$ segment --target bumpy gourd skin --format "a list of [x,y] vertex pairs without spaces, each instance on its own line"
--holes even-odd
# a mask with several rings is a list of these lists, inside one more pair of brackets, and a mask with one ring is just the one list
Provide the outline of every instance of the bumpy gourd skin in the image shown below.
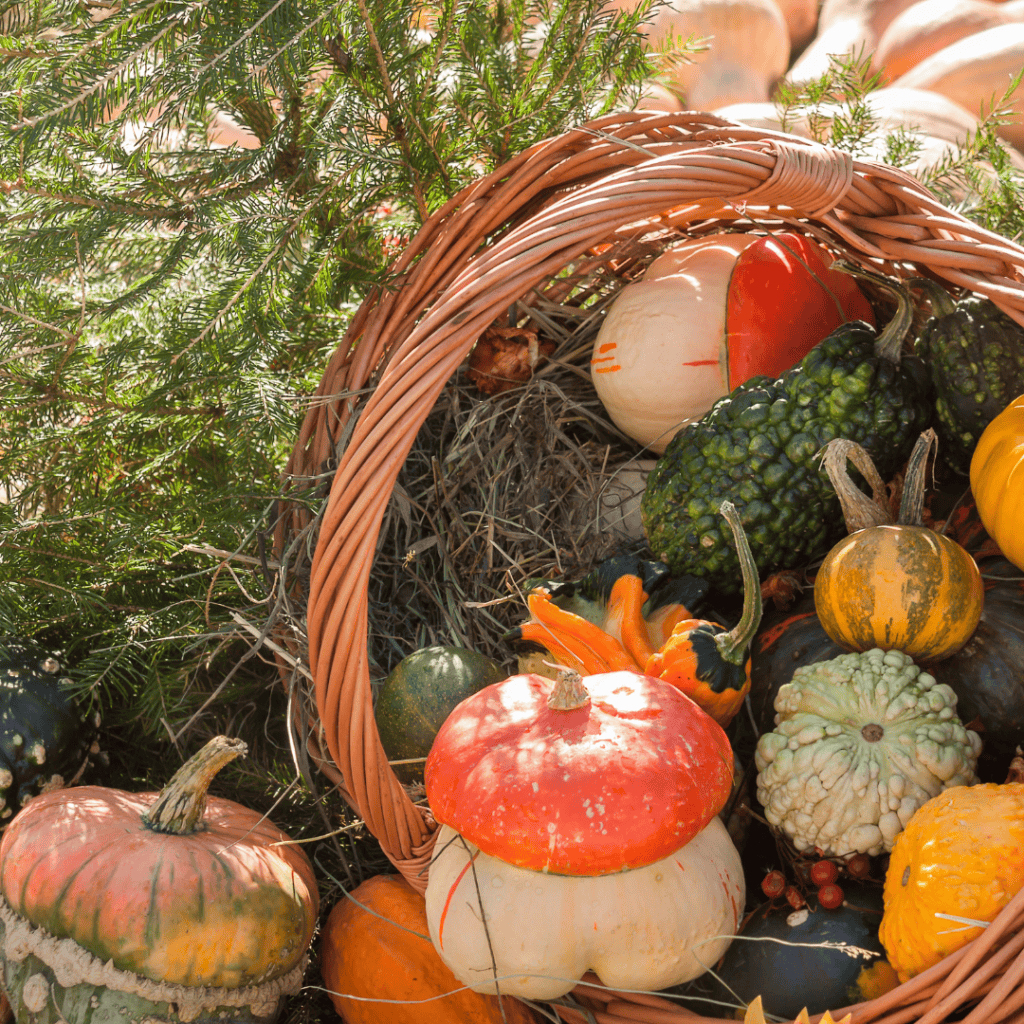
[[976,296],[968,296],[949,308],[949,312],[929,319],[915,346],[915,351],[928,361],[935,387],[936,428],[940,438],[939,450],[947,463],[963,475],[968,474],[972,452],[986,425],[1024,389],[1024,330],[989,300]]
[[945,788],[977,783],[975,771],[982,740],[956,717],[956,697],[952,690],[918,667],[904,653],[874,649],[800,667],[775,697],[776,729],[760,736],[755,753],[757,796],[768,822],[785,833],[799,850],[820,849],[827,857],[864,853],[874,856],[887,851],[918,808]]
[[981,934],[982,929],[935,916],[939,913],[990,922],[1024,884],[1024,784],[989,784],[950,788],[926,803],[912,818],[905,831],[897,837],[885,878],[884,896],[885,910],[878,935],[901,981],[909,980]]
[[825,554],[843,532],[839,501],[815,455],[830,440],[842,436],[866,448],[883,477],[888,477],[905,461],[920,432],[929,425],[932,415],[928,381],[918,361],[905,357],[899,365],[875,354],[876,333],[861,321],[844,325],[817,345],[799,364],[775,381],[755,377],[718,401],[704,418],[683,428],[674,438],[648,479],[641,511],[650,547],[675,572],[713,578],[720,593],[738,593],[742,582],[729,528],[717,511],[726,498],[737,506],[760,574],[800,565]]

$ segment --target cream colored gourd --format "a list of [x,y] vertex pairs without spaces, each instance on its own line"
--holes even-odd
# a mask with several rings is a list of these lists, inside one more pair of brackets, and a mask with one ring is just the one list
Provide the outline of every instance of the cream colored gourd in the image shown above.
[[631,459],[613,468],[608,478],[604,483],[598,496],[598,527],[603,532],[613,534],[628,541],[642,541],[645,537],[640,511],[640,504],[649,474],[656,465],[656,459]]
[[[893,82],[894,86],[928,89],[941,93],[975,114],[987,113],[994,99],[1000,100],[1014,76],[1024,67],[1024,23],[1013,23],[993,27],[966,37],[934,53]],[[997,133],[1016,148],[1024,148],[1024,97],[1019,89],[1006,106],[1016,115],[1011,122],[996,127]]]
[[[774,86],[783,75],[789,62],[791,46],[789,30],[780,5],[773,0],[668,0],[651,11],[645,31],[650,49],[670,56],[674,47],[688,39],[703,40],[708,49],[691,55],[685,60],[666,61],[664,77],[674,91],[680,91],[687,108],[706,111],[733,102],[767,100]],[[636,6],[636,0],[612,0],[612,7],[630,9]]]
[[919,0],[894,19],[882,34],[872,58],[872,70],[881,73],[884,81],[894,81],[936,52],[966,36],[1000,25],[1024,20],[1024,6],[1018,3],[997,3],[992,0]]
[[899,651],[884,652],[878,648],[796,668],[791,682],[781,686],[775,699],[776,729],[760,736],[755,753],[757,797],[770,824],[786,833],[799,851],[820,850],[823,856],[876,855],[888,851],[917,808],[946,787],[973,784],[981,740],[977,733],[966,729],[956,714],[957,695]]
[[805,85],[819,78],[830,70],[832,55],[861,55],[866,58],[874,51],[881,36],[891,22],[916,0],[824,0],[819,14],[817,35],[794,63],[785,76],[787,81],[796,85]]
[[[657,258],[641,280],[624,286],[610,307],[598,335],[592,372],[595,389],[613,422],[629,436],[649,450],[659,454],[682,425],[705,414],[712,404],[729,390],[720,339],[724,336],[730,274],[737,255],[756,240],[752,235],[735,234],[721,237],[714,247],[698,239],[673,248]],[[691,328],[695,322],[703,325],[699,332]]]
[[593,970],[608,987],[651,991],[687,981],[704,973],[724,953],[736,928],[745,896],[740,856],[720,819],[716,817],[691,842],[672,854],[643,868],[592,877],[547,874],[516,867],[479,851],[450,828],[442,825],[436,840],[426,895],[427,915],[434,947],[458,978],[480,978],[473,990],[543,1000],[563,996],[587,970]]

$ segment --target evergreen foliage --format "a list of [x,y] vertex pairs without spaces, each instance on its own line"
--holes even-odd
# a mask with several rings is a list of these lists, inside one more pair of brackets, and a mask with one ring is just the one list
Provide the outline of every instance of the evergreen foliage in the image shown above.
[[0,8],[0,390],[4,439],[0,447],[0,482],[9,500],[0,504],[0,630],[36,637],[66,650],[82,688],[151,735],[178,735],[218,686],[218,703],[229,719],[252,711],[267,677],[232,615],[241,608],[259,622],[271,572],[261,536],[304,407],[355,303],[384,273],[407,235],[467,182],[542,138],[633,100],[650,69],[636,27],[650,2],[628,17],[603,10],[599,0],[449,0],[435,9],[413,0],[131,0],[29,0]]

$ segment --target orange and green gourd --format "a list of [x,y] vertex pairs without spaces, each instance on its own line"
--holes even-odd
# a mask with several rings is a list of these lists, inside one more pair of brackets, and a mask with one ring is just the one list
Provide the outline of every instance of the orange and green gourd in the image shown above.
[[[840,498],[850,534],[827,553],[817,573],[814,588],[815,607],[825,632],[844,649],[863,652],[874,647],[901,651],[917,661],[936,662],[951,656],[965,645],[979,623],[984,604],[984,583],[973,557],[955,541],[922,525],[925,471],[929,452],[937,437],[930,429],[921,435],[908,464],[898,519],[894,523],[885,498],[885,486],[866,452],[859,446],[838,438],[825,447],[824,464]],[[847,458],[853,459],[876,493],[873,501],[852,483],[845,470]]]
[[526,597],[532,619],[507,635],[509,639],[529,640],[544,646],[561,665],[590,675],[623,669],[662,678],[687,695],[723,727],[729,723],[741,707],[750,687],[749,647],[761,620],[762,606],[758,573],[737,512],[731,502],[725,501],[720,510],[733,534],[743,577],[744,601],[739,623],[731,630],[716,622],[698,618],[683,604],[674,604],[669,612],[656,620],[644,617],[643,606],[648,597],[641,575],[621,574],[610,589],[605,621],[600,625],[555,604],[548,589],[536,586]]
[[102,1019],[173,1024],[231,1019],[238,1024],[264,1024],[275,1018],[285,997],[299,991],[318,912],[317,881],[306,853],[259,811],[206,793],[217,771],[247,750],[243,741],[217,735],[183,765],[161,792],[131,793],[101,786],[79,786],[38,795],[6,826],[0,850],[0,943],[6,942],[3,983],[19,1019],[42,1024],[82,1024]]

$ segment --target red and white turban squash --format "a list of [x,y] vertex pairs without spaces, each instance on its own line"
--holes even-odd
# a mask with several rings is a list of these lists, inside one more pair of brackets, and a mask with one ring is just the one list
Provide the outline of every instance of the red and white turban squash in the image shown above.
[[739,855],[718,815],[730,794],[733,772],[732,750],[724,731],[679,690],[651,676],[625,671],[582,677],[566,670],[556,682],[537,675],[517,675],[479,691],[458,705],[439,731],[424,769],[427,797],[439,828],[425,898],[431,940],[457,978],[477,991],[553,1000],[568,991],[591,969],[610,987],[651,990],[682,983],[703,973],[728,948],[744,904],[745,888]]
[[652,263],[642,279],[622,287],[610,306],[594,344],[591,365],[593,384],[610,418],[628,436],[659,455],[681,426],[704,415],[715,401],[754,375],[780,376],[843,322],[860,319],[875,324],[872,308],[852,278],[830,268],[834,257],[814,241],[795,232],[760,236],[744,233],[724,233],[691,240],[666,251]]

